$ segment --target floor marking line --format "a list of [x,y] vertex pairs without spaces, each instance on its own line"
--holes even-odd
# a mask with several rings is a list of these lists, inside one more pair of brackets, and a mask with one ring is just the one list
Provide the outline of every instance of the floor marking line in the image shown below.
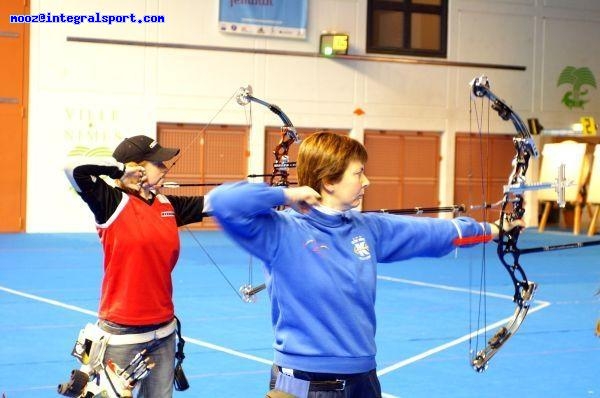
[[68,304],[55,300],[46,298],[16,290],[1,286],[0,285],[0,290],[4,291],[8,293],[23,297],[42,302],[59,307],[89,315],[97,317],[98,316],[97,312],[85,309],[84,308]]
[[[382,376],[415,362],[457,345],[474,337],[501,326],[508,322],[513,317],[508,317],[463,336],[414,356],[401,361],[377,371],[378,376]],[[77,312],[97,317],[98,313],[84,308],[16,290],[0,286],[0,290],[12,294]],[[186,342],[234,356],[250,360],[268,365],[273,365],[272,361],[259,357],[193,338],[184,335]],[[460,292],[471,294],[478,294],[480,293],[470,289],[454,287],[448,285],[436,284],[381,275],[377,275],[377,279],[393,282],[433,288],[444,290]],[[549,306],[551,302],[536,300],[539,305],[528,310],[531,314]],[[484,292],[487,296],[512,300],[513,296],[488,292]],[[384,398],[399,398],[392,395],[383,393]]]
[[[0,290],[12,294],[34,300],[84,314],[93,316],[97,318],[98,314],[97,312],[89,310],[76,306],[64,303],[56,300],[50,299],[1,286],[0,285]],[[247,359],[266,364],[271,365],[272,361],[255,356],[243,353],[238,351],[214,344],[186,336],[184,336],[185,341],[200,346],[231,355]]]
[[[0,290],[8,293],[41,302],[69,310],[93,316],[97,318],[97,312],[85,309],[84,308],[68,304],[55,300],[46,298],[12,289],[0,285]],[[231,349],[211,343],[187,336],[183,336],[186,342],[234,356],[250,360],[268,365],[272,365],[273,361],[252,355],[247,354]],[[400,398],[390,394],[382,393],[382,398]]]
[[[475,295],[479,295],[481,292],[470,289],[457,287],[446,285],[430,283],[412,280],[381,275],[377,275],[377,279],[382,280],[407,284],[416,286],[433,288],[437,289],[450,291],[461,292]],[[486,292],[482,293],[490,297],[493,297],[512,300],[513,296],[502,294],[490,292]]]
[[[378,376],[381,376],[442,351],[452,347],[491,330],[502,326],[512,319],[512,316],[503,319],[453,340],[414,356],[401,361],[377,371]],[[472,294],[480,294],[470,289],[453,287],[446,285],[435,284],[386,276],[377,276],[378,279],[394,282],[409,284],[417,286],[428,287],[445,290],[461,292]],[[543,309],[551,305],[550,301],[534,300],[538,305],[529,309],[528,313],[534,313]],[[483,293],[491,297],[513,300],[513,296],[488,292]]]

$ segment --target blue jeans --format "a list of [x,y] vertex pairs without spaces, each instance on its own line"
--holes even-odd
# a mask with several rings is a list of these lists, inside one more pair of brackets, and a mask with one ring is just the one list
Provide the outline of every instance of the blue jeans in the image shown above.
[[[144,349],[157,344],[156,348],[147,355],[155,365],[150,371],[147,377],[138,382],[137,387],[137,398],[168,398],[173,396],[173,385],[175,354],[176,332],[166,337],[157,341],[151,341],[146,343],[114,346],[108,345],[106,351],[104,358],[113,360],[119,367],[124,368],[134,357],[138,353]],[[147,332],[159,328],[157,327],[135,327],[123,326],[101,320],[99,324],[102,329],[113,334],[130,334]]]

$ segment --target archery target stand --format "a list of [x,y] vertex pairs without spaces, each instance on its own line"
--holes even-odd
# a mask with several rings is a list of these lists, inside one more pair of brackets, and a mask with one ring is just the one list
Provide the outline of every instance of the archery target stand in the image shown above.
[[593,165],[591,172],[587,201],[590,206],[594,208],[593,213],[587,235],[592,237],[596,231],[596,223],[597,223],[600,211],[600,144],[595,145]]
[[[557,175],[561,164],[565,164],[565,179],[573,184],[565,189],[565,202],[573,206],[574,211],[573,234],[579,234],[581,227],[581,214],[585,199],[581,194],[586,183],[589,173],[589,159],[586,155],[587,143],[580,143],[570,140],[559,143],[553,143],[545,144],[543,148],[540,176],[540,181],[552,181],[557,179]],[[544,232],[552,205],[557,202],[558,197],[556,192],[552,190],[543,190],[539,191],[537,199],[541,202],[545,202],[543,213],[538,228],[538,232]]]

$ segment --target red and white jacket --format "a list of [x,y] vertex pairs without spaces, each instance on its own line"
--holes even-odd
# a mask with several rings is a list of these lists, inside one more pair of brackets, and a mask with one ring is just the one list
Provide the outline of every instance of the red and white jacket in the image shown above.
[[100,176],[105,175],[115,179],[123,175],[123,165],[114,161],[107,164],[85,164],[66,169],[67,176],[75,189],[94,214],[97,228],[104,254],[104,277],[102,282],[99,315],[101,319],[124,325],[138,326],[159,324],[171,320],[174,315],[171,273],[178,260],[180,248],[178,226],[201,221],[203,216],[204,196],[189,197],[158,194],[147,200],[107,184]]

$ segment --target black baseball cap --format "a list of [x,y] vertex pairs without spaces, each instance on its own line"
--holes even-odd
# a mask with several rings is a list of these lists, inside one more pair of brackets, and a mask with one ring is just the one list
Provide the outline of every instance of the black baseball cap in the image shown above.
[[138,135],[132,137],[126,138],[116,147],[112,155],[118,162],[125,163],[129,162],[154,161],[162,162],[170,159],[177,155],[181,150],[177,148],[170,148],[162,147],[153,139],[144,135]]

